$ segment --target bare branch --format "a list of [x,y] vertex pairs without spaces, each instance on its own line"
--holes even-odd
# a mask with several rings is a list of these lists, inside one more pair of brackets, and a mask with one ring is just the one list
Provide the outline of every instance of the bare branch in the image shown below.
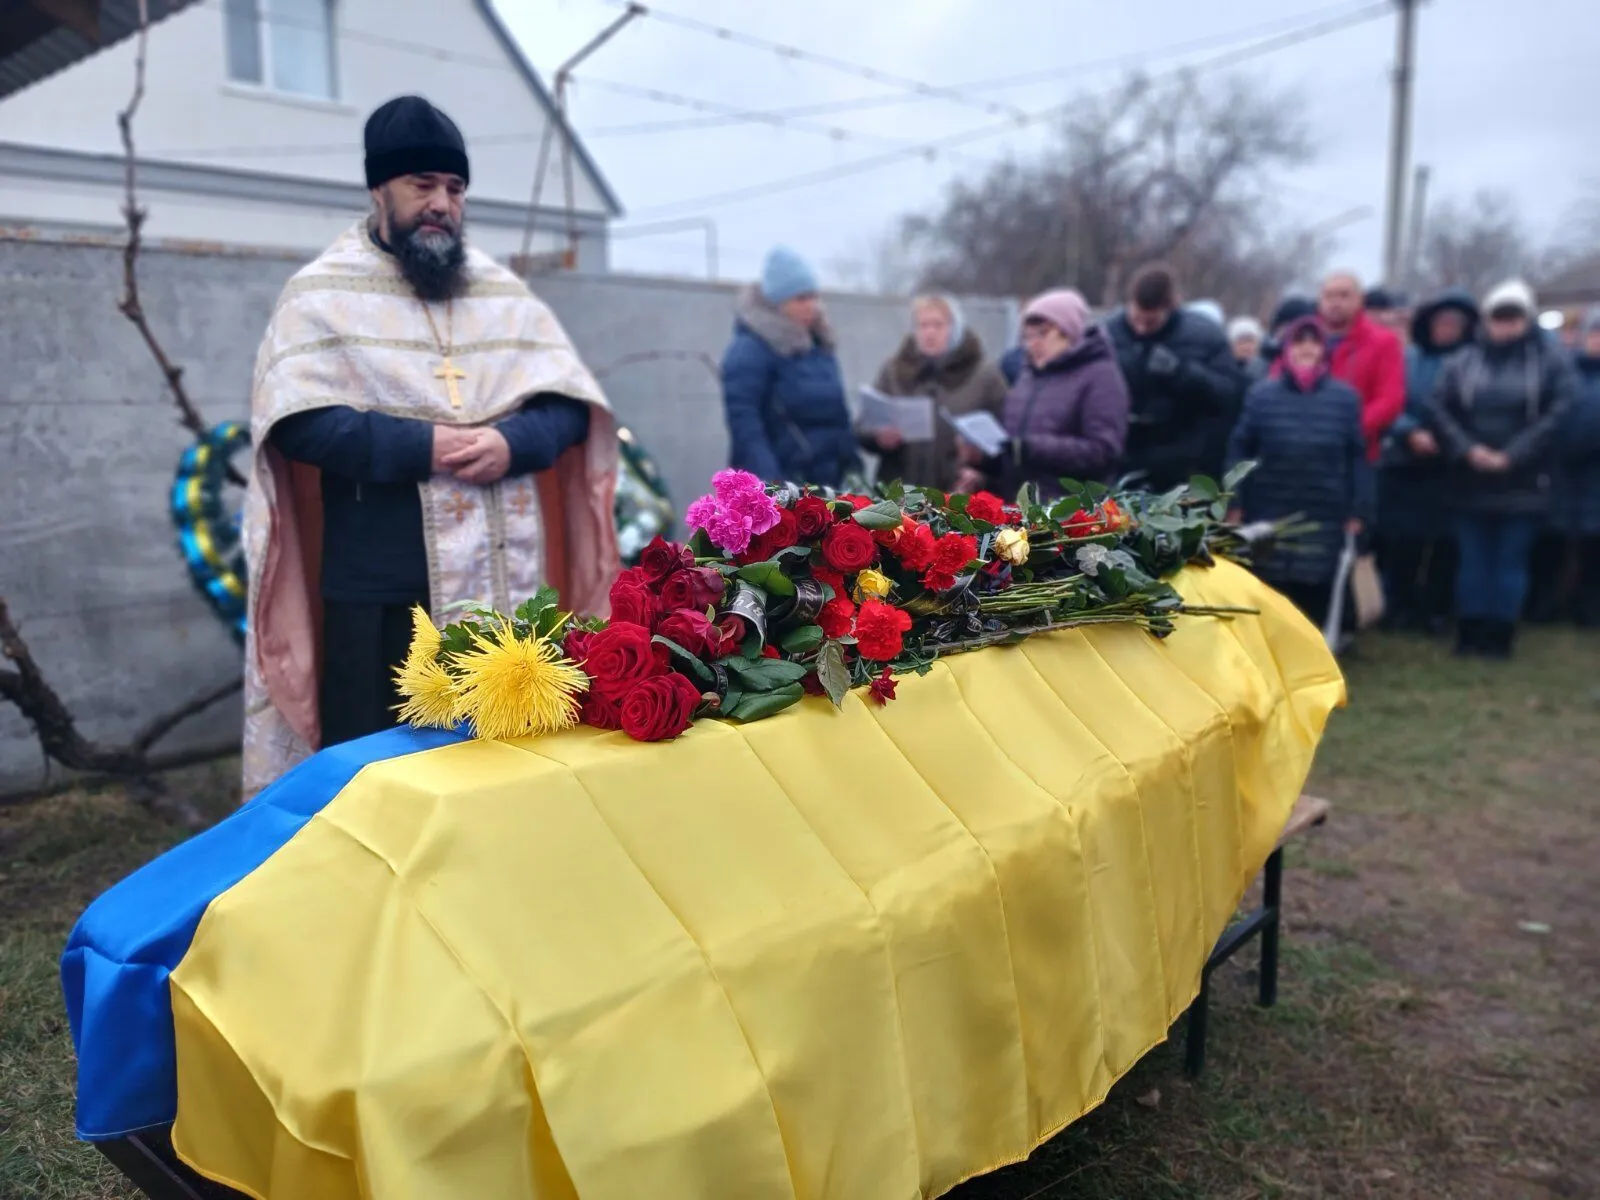
[[[147,214],[137,201],[137,160],[133,136],[133,121],[145,95],[149,21],[148,0],[138,0],[139,28],[136,51],[134,88],[127,107],[117,113],[117,122],[125,158],[123,214],[128,233],[123,252],[123,291],[118,308],[135,326],[155,360],[172,394],[180,422],[198,438],[204,437],[209,428],[190,398],[183,380],[183,368],[172,361],[157,338],[143,309],[139,289],[137,268]],[[227,473],[231,482],[243,486],[245,479],[230,465]]]
[[0,655],[15,664],[16,670],[0,669],[0,697],[14,704],[33,727],[45,755],[71,769],[121,777],[142,777],[164,770],[187,757],[184,752],[162,756],[151,756],[150,749],[179,725],[241,689],[242,681],[236,680],[196,698],[172,712],[156,717],[128,744],[108,746],[87,739],[78,731],[74,717],[43,675],[14,622],[5,599],[0,596]]

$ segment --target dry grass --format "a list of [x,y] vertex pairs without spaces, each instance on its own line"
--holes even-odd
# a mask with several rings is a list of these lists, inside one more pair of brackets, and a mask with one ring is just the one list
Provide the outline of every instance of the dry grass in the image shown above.
[[[1022,1164],[960,1188],[958,1200],[1239,1200],[1269,1197],[1407,1200],[1510,1200],[1600,1196],[1600,1037],[1592,1026],[1600,969],[1600,637],[1542,632],[1511,667],[1451,662],[1436,645],[1392,639],[1370,640],[1350,667],[1352,708],[1335,719],[1313,786],[1337,804],[1332,822],[1293,850],[1286,879],[1287,933],[1278,1007],[1256,1009],[1249,950],[1216,977],[1209,1071],[1197,1085],[1183,1079],[1178,1042],[1155,1050],[1099,1109]],[[54,962],[75,915],[104,887],[184,834],[116,789],[71,795],[0,814],[0,1200],[60,1200],[127,1195],[95,1154],[71,1139],[72,1064]],[[226,768],[178,779],[174,789],[214,812],[226,807],[232,779]]]

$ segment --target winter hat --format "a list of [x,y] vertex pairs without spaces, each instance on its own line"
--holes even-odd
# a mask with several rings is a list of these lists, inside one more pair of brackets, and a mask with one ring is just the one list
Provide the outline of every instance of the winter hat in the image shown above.
[[1369,310],[1386,311],[1405,308],[1409,300],[1403,293],[1378,286],[1368,290],[1365,294],[1363,300],[1364,307]]
[[816,293],[818,289],[817,277],[807,263],[793,249],[779,245],[770,251],[764,262],[760,285],[761,294],[769,302],[776,305],[799,296]]
[[464,141],[459,129],[448,116],[421,97],[410,95],[395,98],[378,107],[368,119],[364,128],[365,174],[368,188],[375,188],[402,175],[436,172],[456,175],[470,183],[469,164]]
[[1250,316],[1240,316],[1228,322],[1226,329],[1226,335],[1230,344],[1247,337],[1259,342],[1265,340],[1265,331],[1259,321]]
[[1074,343],[1081,339],[1089,322],[1090,314],[1087,303],[1080,293],[1072,289],[1057,289],[1039,295],[1030,302],[1024,312],[1024,322],[1035,319],[1043,320],[1055,326]]
[[1201,299],[1190,302],[1184,306],[1184,310],[1201,316],[1222,328],[1225,321],[1225,313],[1221,305],[1214,300],[1208,299]]
[[1300,295],[1289,295],[1280,302],[1271,319],[1270,328],[1275,332],[1287,325],[1304,317],[1314,315],[1317,310],[1317,303],[1309,297]]
[[963,308],[955,297],[947,293],[939,292],[932,292],[917,296],[912,303],[912,324],[914,332],[917,312],[923,305],[937,304],[945,310],[951,326],[947,353],[954,350],[961,342],[967,328]]
[[1529,318],[1536,317],[1537,304],[1535,295],[1531,287],[1525,282],[1519,279],[1513,279],[1500,284],[1491,290],[1485,298],[1481,311],[1487,315],[1501,308],[1516,308]]

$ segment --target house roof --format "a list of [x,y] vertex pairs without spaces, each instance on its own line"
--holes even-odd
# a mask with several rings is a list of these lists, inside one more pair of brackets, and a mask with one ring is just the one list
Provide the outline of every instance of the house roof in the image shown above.
[[[139,0],[76,0],[72,4],[41,0],[0,0],[0,99],[60,71],[137,32],[139,25]],[[196,0],[147,0],[151,24],[193,4]]]
[[562,114],[557,109],[554,99],[523,52],[519,44],[504,24],[491,0],[474,0],[476,6],[527,84],[534,92],[571,144],[581,166],[592,178],[599,193],[613,217],[620,217],[623,212],[621,203],[580,139]]

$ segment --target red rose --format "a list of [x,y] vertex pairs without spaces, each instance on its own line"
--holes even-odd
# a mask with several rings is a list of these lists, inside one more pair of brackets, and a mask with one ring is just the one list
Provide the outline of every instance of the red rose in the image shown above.
[[627,694],[621,705],[621,728],[633,739],[643,741],[660,741],[677,737],[692,724],[693,715],[702,698],[699,688],[683,675],[670,673],[637,683]]
[[807,540],[813,540],[821,536],[834,522],[834,518],[831,507],[827,501],[815,496],[804,496],[794,504],[793,511],[796,517],[799,536]]
[[615,582],[629,581],[638,585],[653,589],[651,577],[641,567],[635,566],[620,571]]
[[693,565],[693,554],[685,547],[675,543],[668,543],[658,534],[642,552],[639,567],[651,581],[661,581],[681,567]]
[[585,696],[581,710],[581,720],[583,724],[603,730],[616,730],[621,728],[621,700],[592,690]]
[[761,651],[761,657],[768,659],[781,659],[781,653],[777,648],[771,645],[764,645]]
[[906,569],[917,572],[925,571],[934,561],[937,541],[932,531],[927,525],[919,523],[903,531],[894,546],[894,553]]
[[804,692],[809,695],[816,696],[823,696],[827,694],[826,690],[816,672],[811,672],[804,676],[801,681]]
[[903,651],[903,634],[911,629],[912,619],[909,613],[876,599],[869,599],[861,606],[856,618],[857,647],[863,658],[883,662],[896,658]]
[[859,511],[864,508],[868,507],[875,502],[869,498],[853,494],[841,494],[838,499],[849,504],[853,511]]
[[842,596],[846,594],[845,580],[842,574],[829,568],[821,566],[813,566],[812,571],[813,578],[818,582],[832,588],[834,596]]
[[591,693],[601,693],[612,698],[621,698],[639,681],[666,673],[670,654],[666,647],[652,642],[650,630],[635,624],[613,623],[594,635],[588,646],[584,667],[592,681]]
[[822,551],[828,566],[844,574],[852,574],[868,567],[876,560],[878,549],[870,532],[853,522],[835,524],[827,532],[822,541]]
[[726,579],[716,568],[707,566],[692,566],[675,572],[666,579],[661,588],[662,605],[669,610],[677,608],[692,608],[701,609],[714,604],[721,598],[726,588]]
[[587,657],[589,647],[595,636],[594,632],[581,629],[572,629],[567,633],[563,643],[563,650],[567,657],[581,665]]
[[781,550],[795,545],[798,540],[798,521],[795,513],[787,508],[780,511],[778,524],[768,531],[753,538],[746,552],[735,560],[742,565],[769,560]]
[[1001,498],[986,491],[980,491],[970,497],[966,508],[967,515],[973,519],[997,525],[1004,523],[1006,518],[1005,506]]
[[643,583],[625,574],[613,584],[610,594],[611,621],[626,623],[651,629],[659,612],[659,602],[649,584]]
[[706,657],[714,640],[721,644],[715,628],[704,612],[691,609],[680,609],[670,613],[658,623],[656,633],[676,643],[693,655]]
[[747,635],[745,621],[737,615],[729,614],[724,616],[712,626],[707,635],[707,653],[713,660],[727,657],[738,651]]
[[872,680],[869,686],[870,697],[882,706],[896,697],[896,681],[889,667],[885,666],[881,674]]
[[978,555],[978,542],[974,536],[951,533],[937,540],[933,560],[922,580],[930,590],[942,591],[954,586],[956,576]]
[[841,590],[833,599],[824,604],[818,616],[818,622],[827,638],[835,639],[847,636],[851,633],[853,620],[856,610],[854,602]]

